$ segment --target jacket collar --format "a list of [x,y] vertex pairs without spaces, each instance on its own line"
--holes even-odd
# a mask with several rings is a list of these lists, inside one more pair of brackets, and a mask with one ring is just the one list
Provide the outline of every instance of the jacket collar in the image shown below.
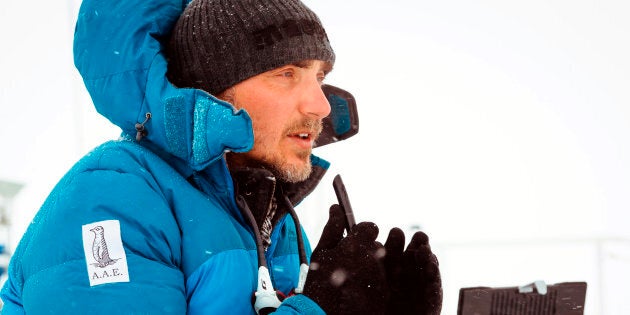
[[[288,183],[277,179],[269,170],[262,168],[253,168],[249,167],[234,169],[230,170],[234,186],[235,195],[240,195],[244,198],[253,214],[257,224],[261,226],[263,221],[268,214],[271,208],[275,208],[276,212],[274,216],[274,221],[283,216],[288,212],[284,202],[284,196],[288,197],[292,205],[296,205],[314,190],[324,176],[327,167],[314,162],[313,170],[308,178],[302,182],[294,183]],[[322,160],[315,158],[318,162]]]

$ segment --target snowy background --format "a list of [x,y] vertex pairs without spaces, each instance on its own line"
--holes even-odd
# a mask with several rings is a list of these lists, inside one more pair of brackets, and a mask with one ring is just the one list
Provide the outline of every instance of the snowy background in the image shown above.
[[[331,184],[334,174],[342,174],[358,219],[374,221],[381,227],[381,240],[391,226],[401,226],[410,234],[419,228],[427,232],[441,263],[445,297],[443,314],[456,314],[459,288],[474,286],[517,286],[540,280],[547,282],[587,281],[588,289],[585,314],[630,315],[627,285],[630,281],[630,77],[629,2],[620,0],[430,1],[303,0],[321,17],[337,54],[337,63],[327,82],[353,92],[358,102],[361,125],[359,135],[345,142],[316,150],[317,154],[334,163],[324,183],[298,210],[315,243],[334,197]],[[25,185],[11,204],[12,222],[9,244],[13,249],[34,214],[56,182],[81,156],[103,141],[117,137],[119,130],[96,114],[72,62],[72,36],[79,0],[0,1],[0,179]]]

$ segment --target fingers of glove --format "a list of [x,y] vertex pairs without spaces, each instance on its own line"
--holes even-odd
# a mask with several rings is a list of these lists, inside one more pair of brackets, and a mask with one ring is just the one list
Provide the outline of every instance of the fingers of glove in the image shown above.
[[425,233],[419,231],[414,234],[410,243],[405,251],[404,255],[407,263],[411,263],[418,266],[426,266],[433,265],[438,266],[437,257],[432,253],[428,237]]
[[436,315],[440,313],[442,301],[442,287],[437,258],[432,252],[429,244],[429,240],[426,234],[422,232],[416,232],[402,255],[399,279],[398,285],[391,288],[398,289],[396,303],[390,303],[388,314],[417,314]]
[[405,236],[403,231],[399,228],[396,227],[391,229],[388,236],[384,246],[387,251],[387,255],[391,257],[397,257],[402,256],[403,251],[405,243]]
[[422,232],[416,232],[403,255],[403,265],[404,271],[407,275],[421,278],[425,283],[440,282],[439,264],[437,258],[431,250],[431,248],[428,242],[428,238],[426,234]]
[[432,264],[436,266],[440,266],[436,256],[435,255],[432,251],[429,245],[428,244],[420,247],[412,251],[407,250],[410,254],[414,256],[414,260],[418,263],[423,265],[427,265]]
[[439,274],[439,263],[435,254],[433,253],[429,244],[428,236],[422,232],[416,232],[410,244],[407,249],[408,255],[412,255],[415,265],[422,266],[425,270],[425,274],[429,275],[434,274]]
[[441,282],[440,278],[439,263],[437,258],[430,250],[424,247],[415,253],[415,261],[418,266],[421,267],[424,272],[424,277],[427,282]]
[[371,254],[378,249],[378,245],[376,242],[376,238],[378,235],[378,227],[373,222],[361,222],[352,228],[348,236],[343,239],[339,244],[339,249],[350,255],[362,253],[369,253]]
[[418,248],[422,246],[428,246],[429,242],[428,236],[423,232],[419,231],[415,233],[414,234],[408,246],[407,245],[407,250],[413,250]]
[[402,261],[405,242],[405,236],[403,231],[397,227],[390,230],[390,232],[384,246],[386,253],[384,260],[384,265],[390,289],[397,291],[399,290],[399,279],[402,273]]
[[345,221],[343,209],[339,205],[335,204],[330,207],[329,214],[329,219],[324,228],[319,242],[315,250],[316,251],[319,249],[331,249],[338,245],[338,244],[342,239],[345,226]]
[[439,269],[437,265],[432,263],[423,265],[424,264],[417,264],[415,260],[411,259],[407,256],[404,260],[403,266],[401,271],[400,284],[402,290],[410,293],[415,292],[421,294],[420,292],[426,292],[423,294],[428,296],[433,295],[429,292],[440,290],[442,286],[441,281],[441,277]]
[[377,225],[371,222],[361,222],[353,227],[350,233],[349,238],[356,238],[360,242],[366,243],[370,242],[374,242],[378,236],[379,230]]

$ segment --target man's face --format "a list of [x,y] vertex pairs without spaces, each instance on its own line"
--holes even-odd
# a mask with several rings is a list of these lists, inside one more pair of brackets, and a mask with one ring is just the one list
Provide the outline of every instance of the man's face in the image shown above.
[[322,81],[331,69],[330,64],[316,60],[310,60],[280,67],[247,79],[226,90],[220,97],[230,102],[237,108],[246,110],[253,120],[254,144],[252,151],[244,153],[233,153],[228,156],[229,167],[242,166],[262,166],[270,169],[279,177],[289,182],[298,182],[304,180],[310,175],[311,169],[310,156],[313,144],[322,129],[322,119],[330,113],[330,106],[321,88]]

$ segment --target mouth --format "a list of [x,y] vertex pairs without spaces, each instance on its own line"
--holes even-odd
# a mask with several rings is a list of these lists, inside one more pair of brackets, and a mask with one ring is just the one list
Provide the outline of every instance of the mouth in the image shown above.
[[313,134],[309,132],[300,132],[296,133],[292,133],[287,136],[294,138],[301,140],[309,140],[313,138]]
[[311,150],[322,129],[322,122],[312,119],[308,119],[294,125],[286,131],[287,138],[291,140],[300,150]]
[[315,139],[315,134],[311,132],[302,131],[288,134],[288,137],[296,141],[296,142],[300,147],[305,148],[312,148],[313,143]]

